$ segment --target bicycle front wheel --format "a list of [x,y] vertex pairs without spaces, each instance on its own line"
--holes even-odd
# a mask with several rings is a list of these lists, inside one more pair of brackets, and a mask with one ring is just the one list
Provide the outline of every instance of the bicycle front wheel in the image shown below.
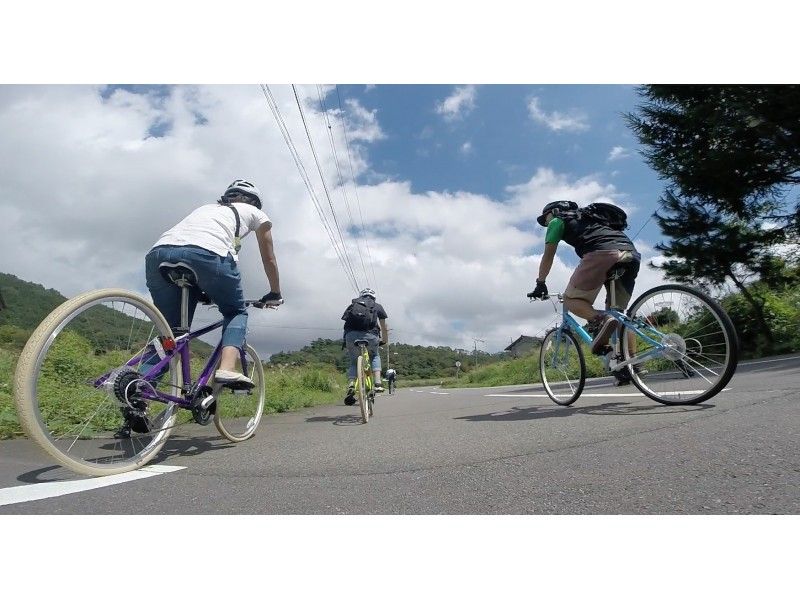
[[265,389],[263,365],[258,355],[253,347],[246,345],[245,352],[245,369],[240,359],[237,365],[236,371],[248,375],[256,385],[253,389],[246,391],[236,391],[226,388],[219,384],[215,384],[212,391],[216,399],[216,410],[214,416],[214,422],[218,430],[224,437],[233,442],[240,442],[248,439],[253,436],[262,418],[265,399]]
[[[43,450],[60,464],[78,473],[88,475],[110,475],[137,469],[152,459],[169,436],[177,414],[177,405],[151,400],[156,389],[171,395],[182,386],[178,355],[156,380],[148,371],[157,360],[163,339],[172,339],[170,327],[155,306],[137,295],[122,289],[105,289],[85,293],[67,301],[52,312],[33,332],[19,358],[14,380],[15,400],[21,426],[29,437]],[[125,422],[135,424],[127,437],[117,437]]]
[[[627,360],[650,351],[654,356],[636,367],[628,366],[632,381],[639,390],[654,401],[669,405],[689,405],[704,402],[722,391],[733,375],[738,363],[738,339],[732,322],[721,306],[701,291],[680,285],[668,284],[647,291],[633,303],[628,313],[640,335],[626,334],[623,339],[623,356]],[[659,351],[653,350],[655,341],[665,347]]]
[[370,409],[367,389],[366,388],[366,377],[364,369],[365,365],[363,355],[359,355],[357,362],[357,388],[357,396],[362,417],[363,423],[367,423],[369,421],[370,413]]
[[569,330],[556,328],[546,334],[541,345],[539,362],[541,379],[546,392],[550,399],[559,405],[568,406],[575,402],[580,395],[585,385],[586,373],[585,360],[580,345],[574,336]]

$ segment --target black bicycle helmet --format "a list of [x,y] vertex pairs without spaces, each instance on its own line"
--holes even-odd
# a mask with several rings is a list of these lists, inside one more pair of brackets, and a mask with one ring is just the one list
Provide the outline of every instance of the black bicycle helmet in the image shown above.
[[578,204],[572,201],[555,201],[549,203],[544,206],[541,216],[537,217],[537,222],[542,226],[546,226],[545,219],[548,213],[553,212],[555,217],[561,212],[569,211],[578,209]]

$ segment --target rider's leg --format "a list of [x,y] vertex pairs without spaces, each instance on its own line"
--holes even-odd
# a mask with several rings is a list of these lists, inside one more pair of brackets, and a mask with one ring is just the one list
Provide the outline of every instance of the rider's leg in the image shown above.
[[603,316],[593,308],[593,304],[603,286],[608,270],[617,261],[619,252],[615,251],[602,250],[588,253],[583,256],[580,263],[570,278],[565,295],[565,303],[570,312],[590,322],[594,321],[594,325],[600,325],[599,321]]
[[371,358],[371,364],[373,375],[374,387],[376,392],[383,392],[383,387],[381,379],[381,362],[379,348],[379,340],[377,336],[371,334],[367,337],[370,342],[369,347],[369,351]]

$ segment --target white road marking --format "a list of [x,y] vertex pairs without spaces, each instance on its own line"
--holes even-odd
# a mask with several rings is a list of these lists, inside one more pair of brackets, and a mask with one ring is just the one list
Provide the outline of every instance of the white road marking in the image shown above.
[[430,394],[441,395],[448,395],[451,393],[447,392],[439,392],[429,391]]
[[789,357],[779,358],[767,360],[750,362],[744,362],[740,364],[744,366],[749,365],[769,363],[782,361],[789,360],[795,360],[800,359],[800,356]]
[[[609,397],[644,397],[643,393],[582,393],[580,397],[592,397],[596,398]],[[493,394],[483,395],[486,397],[502,397],[513,398],[517,397],[536,398],[548,398],[547,394],[541,393],[543,394]],[[686,391],[662,393],[665,395],[686,394],[699,394],[705,391],[693,390]],[[725,388],[720,392],[724,392],[730,390],[730,388]]]
[[150,465],[131,472],[82,480],[59,481],[25,485],[0,489],[0,506],[51,498],[147,478],[184,469],[186,467],[178,466]]

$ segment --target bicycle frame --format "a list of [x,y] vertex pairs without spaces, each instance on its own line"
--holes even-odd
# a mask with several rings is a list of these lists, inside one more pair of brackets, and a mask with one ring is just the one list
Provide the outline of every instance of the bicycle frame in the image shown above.
[[[151,365],[149,371],[140,378],[147,382],[151,383],[161,374],[163,369],[176,355],[180,355],[183,386],[181,396],[164,393],[154,389],[152,384],[147,385],[142,391],[141,395],[143,399],[158,401],[164,403],[175,403],[184,408],[192,408],[197,390],[207,386],[213,375],[222,351],[222,340],[217,344],[195,384],[191,381],[190,346],[190,341],[223,326],[223,319],[199,330],[185,334],[174,340],[174,348],[163,348],[162,339],[156,338],[147,345],[148,349],[144,350],[141,355],[133,357],[124,366],[135,368],[157,354],[161,360]],[[246,356],[244,347],[239,347],[243,375],[248,376]],[[109,372],[93,382],[94,387],[98,388],[104,384],[113,373]]]
[[[364,368],[365,392],[369,394],[372,390],[374,382],[372,378],[371,361],[367,347],[368,346],[362,346],[362,350],[361,355]],[[354,387],[357,391],[359,387],[359,379],[357,375]]]
[[[658,356],[668,348],[662,343],[648,335],[652,335],[659,339],[663,339],[664,333],[643,322],[634,322],[623,313],[614,309],[600,311],[599,313],[610,316],[618,322],[626,329],[631,331],[652,347],[648,350],[638,354],[633,358],[618,362],[613,366],[609,366],[610,371],[618,371],[627,366],[642,363]],[[586,344],[592,344],[593,338],[572,316],[563,300],[563,296],[559,294],[558,299],[562,304],[562,320],[556,335],[556,341],[559,347],[561,343],[561,331],[566,328],[581,339]],[[612,345],[616,346],[620,334],[615,330],[611,338]]]

